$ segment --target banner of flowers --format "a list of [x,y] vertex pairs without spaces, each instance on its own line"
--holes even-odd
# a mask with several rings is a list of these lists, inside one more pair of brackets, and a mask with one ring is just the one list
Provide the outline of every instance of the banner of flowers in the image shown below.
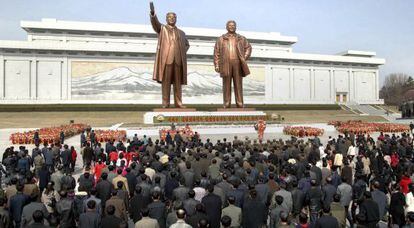
[[173,123],[210,123],[231,122],[254,122],[260,119],[270,120],[269,116],[248,115],[232,116],[225,116],[227,115],[219,116],[165,116],[161,115],[159,116],[155,116],[153,121],[156,123],[166,122]]
[[100,142],[105,142],[111,140],[120,141],[126,141],[126,134],[127,134],[125,130],[95,130],[96,138],[97,141]]
[[386,123],[374,123],[370,122],[354,121],[348,121],[344,122],[340,121],[332,121],[327,124],[329,124],[335,126],[336,130],[342,133],[348,133],[352,132],[357,134],[361,133],[384,132],[393,133],[409,131],[409,126],[407,125],[402,124]]
[[302,126],[285,126],[283,129],[284,134],[299,137],[322,136],[324,134],[324,130],[319,128],[310,127]]
[[[58,127],[54,127],[44,128],[38,129],[40,141],[41,144],[45,142],[50,143],[58,142],[60,138],[60,132],[63,130],[65,137],[70,137],[80,133],[85,130],[89,126],[85,124],[70,124],[68,125],[62,125]],[[36,130],[24,132],[19,132],[11,134],[9,140],[14,144],[34,144],[34,137]]]

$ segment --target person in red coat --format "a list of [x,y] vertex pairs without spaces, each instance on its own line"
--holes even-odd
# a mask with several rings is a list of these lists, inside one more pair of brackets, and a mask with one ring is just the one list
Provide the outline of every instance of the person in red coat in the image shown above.
[[254,127],[255,127],[255,128],[258,133],[258,138],[259,140],[263,140],[264,132],[266,128],[266,124],[265,120],[261,119],[259,120],[258,120]]
[[399,184],[401,188],[401,192],[405,194],[407,194],[409,191],[409,186],[412,182],[412,181],[408,174],[405,172],[400,181]]
[[74,171],[77,157],[77,152],[73,146],[71,146],[71,169],[73,173]]
[[95,176],[95,179],[98,180],[100,179],[102,172],[102,170],[107,166],[101,161],[103,160],[99,159],[97,165],[96,163],[94,172]]
[[115,164],[118,159],[118,152],[116,151],[112,151],[111,153],[110,151],[109,158],[111,162],[115,162]]

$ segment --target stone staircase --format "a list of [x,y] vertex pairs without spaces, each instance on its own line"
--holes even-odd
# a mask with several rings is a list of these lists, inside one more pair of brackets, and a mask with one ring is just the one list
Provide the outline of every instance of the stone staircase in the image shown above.
[[364,115],[381,116],[391,122],[395,122],[397,118],[401,118],[401,114],[397,113],[389,112],[387,115],[387,110],[386,110],[379,106],[363,104],[347,104],[346,106],[353,111],[359,113],[360,115]]

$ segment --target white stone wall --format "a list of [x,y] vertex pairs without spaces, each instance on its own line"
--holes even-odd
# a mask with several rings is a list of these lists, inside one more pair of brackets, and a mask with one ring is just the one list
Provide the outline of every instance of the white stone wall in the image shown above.
[[21,56],[3,56],[0,59],[0,98],[4,100],[64,100],[68,99],[68,80],[67,63],[65,59],[51,57],[47,58],[43,57]]
[[304,66],[274,65],[267,67],[266,82],[266,101],[270,103],[280,102],[281,103],[312,103],[316,102],[325,103],[332,103],[336,102],[336,93],[347,94],[347,102],[364,103],[372,104],[379,103],[378,96],[378,71],[374,69],[336,67]]
[[[325,67],[308,65],[270,64],[253,64],[254,66],[265,68],[265,96],[261,99],[253,100],[247,99],[247,103],[264,103],[275,104],[279,103],[312,104],[316,103],[327,104],[336,102],[336,93],[347,93],[347,102],[364,103],[378,103],[378,69],[371,69],[340,67]],[[80,58],[62,57],[11,56],[4,55],[0,57],[0,97],[3,103],[8,102],[52,101],[67,102],[71,101],[71,73],[70,62]],[[92,61],[128,61],[111,58],[106,59],[88,58]],[[222,103],[220,99],[206,101],[206,103]],[[158,103],[158,101],[133,101],[139,103]],[[93,100],[88,100],[93,103]]]

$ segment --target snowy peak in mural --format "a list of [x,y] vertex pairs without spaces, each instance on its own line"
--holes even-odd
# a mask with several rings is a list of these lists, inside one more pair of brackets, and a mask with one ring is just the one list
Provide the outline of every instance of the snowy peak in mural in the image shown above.
[[[135,93],[134,97],[139,94],[152,95],[157,95],[161,93],[160,84],[152,80],[152,72],[142,72],[138,73],[133,71],[127,67],[119,67],[109,71],[103,72],[88,76],[72,78],[72,96],[97,96],[94,98],[98,98],[104,94],[114,94],[118,93],[129,94]],[[190,69],[187,79],[187,85],[183,87],[183,96],[220,95],[222,94],[222,78],[217,74],[201,74]],[[248,76],[243,79],[243,90],[245,96],[263,96],[265,87],[263,82],[254,80],[251,80]]]

